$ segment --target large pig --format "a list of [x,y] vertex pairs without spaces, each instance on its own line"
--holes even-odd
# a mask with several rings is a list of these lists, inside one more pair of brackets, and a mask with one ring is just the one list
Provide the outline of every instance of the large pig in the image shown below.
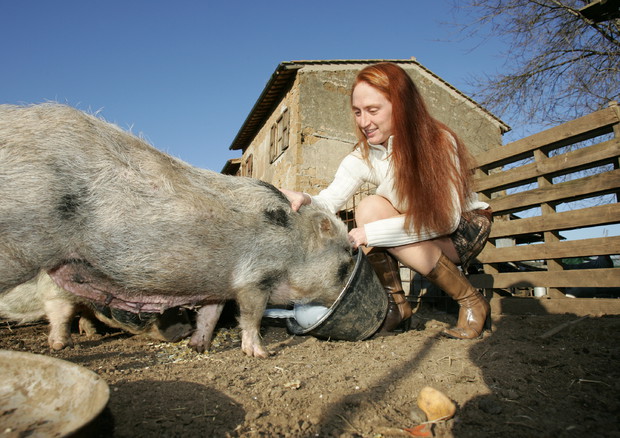
[[228,176],[194,167],[163,153],[115,126],[67,106],[45,104],[26,107],[0,105],[0,293],[29,280],[43,269],[64,289],[104,305],[134,312],[160,312],[176,306],[198,307],[197,326],[189,344],[199,352],[209,348],[213,329],[226,299],[235,299],[239,307],[239,324],[242,330],[242,349],[247,355],[265,357],[269,354],[260,340],[260,322],[267,303],[314,302],[330,306],[342,289],[354,266],[345,225],[332,214],[309,206],[294,212],[285,197],[273,186],[252,178]]
[[182,309],[169,309],[162,313],[132,313],[99,305],[95,305],[88,301],[66,291],[58,286],[45,272],[41,271],[35,278],[0,295],[0,318],[23,323],[48,319],[50,327],[48,341],[51,349],[58,350],[73,345],[71,334],[71,324],[76,314],[80,313],[79,332],[93,336],[96,332],[94,318],[108,325],[135,334],[143,334],[157,340],[175,342],[189,335],[193,329],[187,313]]

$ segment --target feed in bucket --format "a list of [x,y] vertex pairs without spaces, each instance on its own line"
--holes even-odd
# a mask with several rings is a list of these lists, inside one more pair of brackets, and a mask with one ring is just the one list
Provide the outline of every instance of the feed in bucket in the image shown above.
[[299,305],[295,305],[293,311],[295,319],[300,326],[306,328],[313,326],[316,323],[329,311],[329,308],[322,306],[318,305],[304,304]]
[[293,309],[281,309],[277,308],[265,309],[264,316],[272,318],[291,318],[295,319],[298,325],[304,328],[310,327],[319,321],[329,310],[329,308],[320,305],[306,304],[296,304]]

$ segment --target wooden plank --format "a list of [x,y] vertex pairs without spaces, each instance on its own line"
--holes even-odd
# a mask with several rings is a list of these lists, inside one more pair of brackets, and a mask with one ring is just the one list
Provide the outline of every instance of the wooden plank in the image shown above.
[[607,193],[616,193],[620,187],[620,169],[616,169],[611,171],[560,183],[547,187],[542,187],[491,199],[489,202],[495,214],[504,214],[516,212],[529,208],[534,207],[546,202],[567,202],[595,196]]
[[555,230],[559,231],[563,230],[574,229],[592,226],[597,226],[620,223],[620,203],[610,204],[563,212],[507,221],[501,220],[494,221],[491,229],[490,238],[498,238],[508,236],[514,236]]
[[496,263],[516,261],[546,260],[550,259],[593,256],[600,255],[614,255],[620,253],[620,236],[612,236],[597,238],[566,241],[498,248],[491,245],[487,244],[483,250],[476,258],[482,263]]
[[603,268],[601,269],[588,269],[557,271],[536,271],[490,274],[479,274],[471,275],[467,278],[476,288],[495,289],[501,289],[517,287],[593,287],[620,287],[620,268]]
[[524,315],[529,314],[536,315],[559,314],[574,314],[576,317],[587,316],[620,315],[620,299],[572,298],[561,298],[557,299],[553,298],[515,297],[498,297],[494,296],[490,301],[492,315]]
[[614,139],[546,159],[539,162],[535,162],[504,171],[485,175],[481,172],[477,172],[474,178],[474,191],[478,192],[485,191],[495,192],[519,186],[533,182],[542,175],[553,177],[560,175],[592,168],[609,163],[620,155],[620,139]]
[[511,162],[527,157],[532,150],[547,146],[560,147],[600,135],[613,132],[613,125],[619,123],[618,116],[614,108],[610,107],[590,114],[516,141],[501,147],[492,149],[480,154],[475,157],[477,166],[486,170],[491,168],[500,167]]

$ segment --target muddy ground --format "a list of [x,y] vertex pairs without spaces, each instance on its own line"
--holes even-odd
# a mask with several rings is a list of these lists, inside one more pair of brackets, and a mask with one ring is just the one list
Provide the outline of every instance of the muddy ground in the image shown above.
[[416,313],[417,327],[409,332],[374,337],[362,342],[333,342],[288,334],[285,326],[275,320],[265,320],[264,339],[274,355],[267,359],[248,358],[241,353],[238,330],[229,322],[219,328],[212,352],[200,355],[187,349],[187,341],[169,344],[108,329],[91,339],[74,333],[75,348],[50,353],[47,343],[47,328],[44,323],[19,326],[0,322],[0,348],[44,354],[77,363],[99,374],[110,386],[110,399],[106,410],[92,423],[87,436],[114,437],[360,437],[413,436],[403,431],[422,421],[412,413],[419,391],[428,385],[441,391],[458,404],[455,418],[432,425],[432,433],[438,437],[620,437],[620,316],[580,317],[573,315],[495,315],[493,332],[475,341],[459,341],[441,337],[439,331],[455,322],[455,314],[425,306]]

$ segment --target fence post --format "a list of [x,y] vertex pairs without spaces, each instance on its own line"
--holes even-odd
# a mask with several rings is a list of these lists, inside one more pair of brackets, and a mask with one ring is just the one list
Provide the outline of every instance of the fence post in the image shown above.
[[[560,271],[564,269],[560,259],[548,259],[546,262],[548,272],[555,271]],[[559,231],[546,231],[543,233],[544,239],[544,243],[546,244],[560,241]],[[540,204],[542,216],[556,213],[555,205],[547,202]],[[537,179],[538,187],[540,188],[553,186],[552,179],[544,175],[540,175]],[[538,286],[547,287],[547,294],[552,297],[565,297],[563,290],[558,288],[550,288],[546,285],[533,285]],[[538,165],[549,157],[540,149],[535,149],[533,153],[535,161]]]

